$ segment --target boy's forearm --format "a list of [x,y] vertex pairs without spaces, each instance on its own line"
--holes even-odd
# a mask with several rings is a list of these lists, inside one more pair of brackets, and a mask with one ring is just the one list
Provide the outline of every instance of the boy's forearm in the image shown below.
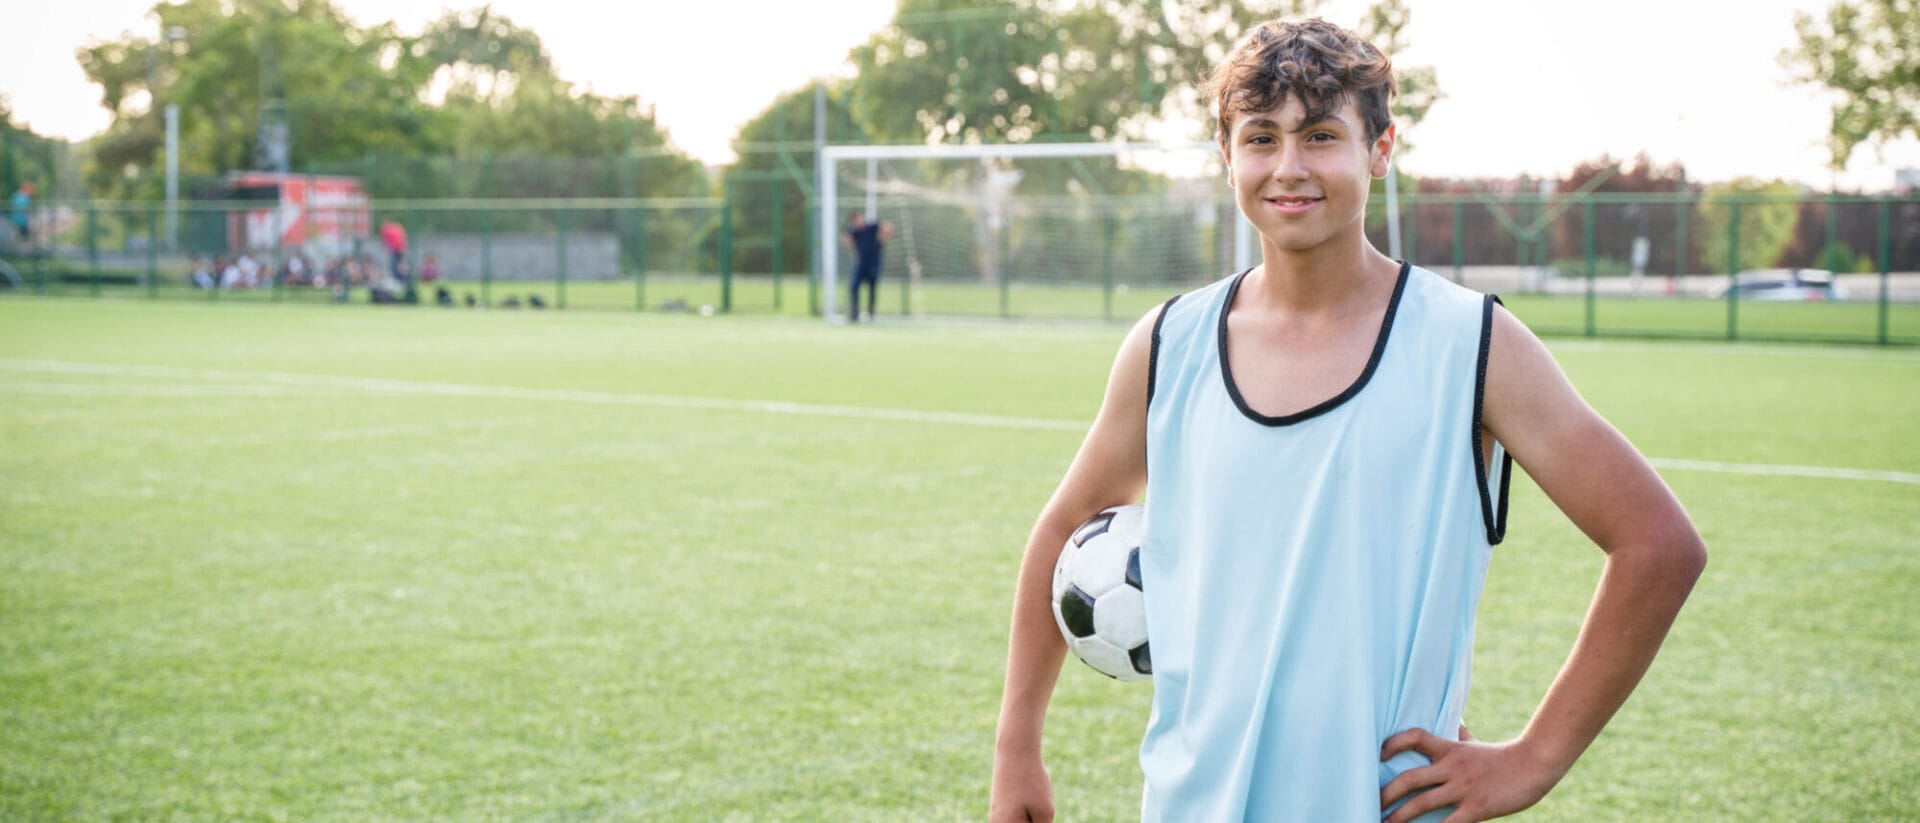
[[1636,550],[1618,549],[1609,554],[1596,593],[1571,654],[1521,736],[1521,741],[1536,752],[1542,765],[1553,772],[1555,779],[1566,773],[1628,697],[1650,665],[1705,563],[1705,554],[1696,537],[1664,546]]
[[1049,602],[1052,565],[1058,554],[1037,550],[1065,540],[1051,541],[1051,530],[1038,528],[1025,551],[1016,590],[1001,711],[996,732],[996,748],[1007,752],[1038,752],[1045,713],[1066,652],[1066,645],[1054,623]]

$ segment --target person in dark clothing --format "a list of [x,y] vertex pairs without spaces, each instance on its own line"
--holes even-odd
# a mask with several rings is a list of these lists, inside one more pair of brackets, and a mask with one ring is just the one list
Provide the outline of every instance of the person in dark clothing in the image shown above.
[[874,317],[877,298],[877,284],[881,267],[883,244],[891,237],[891,226],[885,221],[869,222],[863,212],[857,210],[849,213],[845,235],[846,242],[853,247],[856,259],[850,289],[849,321],[857,323],[860,313],[860,290],[863,283],[867,286],[867,313],[870,322]]

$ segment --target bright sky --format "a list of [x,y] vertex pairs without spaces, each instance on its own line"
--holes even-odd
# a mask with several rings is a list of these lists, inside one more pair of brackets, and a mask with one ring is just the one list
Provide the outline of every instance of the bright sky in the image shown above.
[[[1559,174],[1600,153],[1682,161],[1697,181],[1756,175],[1877,190],[1891,185],[1894,168],[1920,166],[1920,141],[1906,140],[1881,152],[1862,146],[1845,172],[1832,177],[1825,166],[1828,99],[1819,89],[1790,85],[1776,55],[1791,44],[1793,11],[1821,12],[1828,0],[1611,0],[1605,3],[1528,0],[1410,0],[1409,49],[1394,56],[1397,65],[1434,65],[1445,96],[1409,136],[1417,146],[1402,162],[1413,173],[1457,177]],[[890,18],[895,0],[652,0],[615,4],[590,0],[492,0],[493,9],[543,37],[563,77],[601,93],[638,96],[651,105],[677,145],[710,163],[729,162],[733,132],[781,93],[821,76],[849,71],[844,56]],[[76,139],[101,131],[109,120],[73,56],[88,41],[155,29],[151,0],[21,1],[6,12],[7,46],[0,50],[0,93],[9,97],[17,117],[41,133]],[[447,0],[335,0],[362,24],[389,19],[416,31],[445,8],[481,5]],[[1354,25],[1366,0],[1328,0],[1322,13],[1337,24]]]

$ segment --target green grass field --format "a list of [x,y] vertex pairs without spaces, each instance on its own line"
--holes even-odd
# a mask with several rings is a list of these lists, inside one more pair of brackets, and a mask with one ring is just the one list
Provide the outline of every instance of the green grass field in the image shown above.
[[[804,275],[739,275],[726,284],[718,274],[651,273],[642,278],[557,281],[443,281],[460,303],[469,294],[488,306],[513,298],[523,309],[535,295],[550,308],[608,311],[661,311],[664,304],[676,304],[694,312],[707,305],[721,312],[730,302],[734,314],[808,316],[818,298]],[[904,288],[897,278],[885,279],[877,306],[880,315],[1131,321],[1187,286],[1160,283],[1144,286],[1117,285],[1110,293],[1101,284],[1017,280],[1006,285],[932,279]],[[1804,341],[1920,344],[1920,303],[1889,303],[1883,341],[1879,304],[1866,299],[1822,304],[1742,301],[1731,320],[1738,339],[1780,342]],[[1594,303],[1593,328],[1599,337],[1728,339],[1729,311],[1724,299],[1600,297]],[[194,302],[322,304],[331,301],[328,292],[307,288],[205,291],[166,275],[151,289],[139,282],[143,272],[112,270],[101,284],[90,283],[87,271],[75,269],[39,281],[29,280],[24,291],[53,296],[180,300]],[[1579,296],[1505,294],[1502,298],[1516,314],[1543,331],[1573,336],[1587,333],[1587,303]],[[844,313],[847,293],[836,289],[836,308]],[[368,298],[363,288],[354,292],[352,301],[365,303]]]
[[[426,308],[1,298],[0,304],[0,819],[972,820],[983,816],[1012,582],[1025,534],[1096,406],[1121,325],[938,323],[840,327],[784,316],[446,311]],[[1582,341],[1552,343],[1577,386],[1648,454],[1659,459],[1891,472],[1856,480],[1673,469],[1662,472],[1696,519],[1713,558],[1648,680],[1567,779],[1526,820],[1890,820],[1920,809],[1920,611],[1920,352],[1909,349]],[[1517,733],[1571,644],[1602,558],[1523,477],[1515,483],[1510,539],[1497,551],[1481,615],[1469,723],[1482,739]],[[1123,820],[1138,808],[1136,749],[1149,693],[1069,664],[1049,720],[1047,752],[1064,820]]]

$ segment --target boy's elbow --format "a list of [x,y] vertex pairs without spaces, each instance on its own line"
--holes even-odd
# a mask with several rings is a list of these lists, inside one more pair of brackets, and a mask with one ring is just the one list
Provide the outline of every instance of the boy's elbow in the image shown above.
[[1680,522],[1667,529],[1662,538],[1654,543],[1660,548],[1656,555],[1664,575],[1690,589],[1704,572],[1707,562],[1707,551],[1703,540],[1691,523],[1682,518]]

